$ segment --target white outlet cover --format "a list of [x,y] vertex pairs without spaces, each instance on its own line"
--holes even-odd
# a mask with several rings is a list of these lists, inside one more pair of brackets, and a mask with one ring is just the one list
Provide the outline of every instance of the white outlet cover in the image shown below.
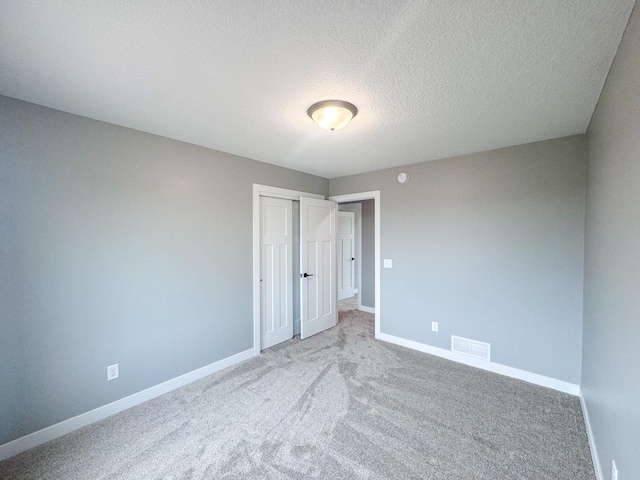
[[107,367],[107,380],[110,381],[115,379],[119,377],[119,364],[115,364]]
[[432,321],[431,323],[431,327],[433,332],[438,332],[439,330],[439,326],[438,322]]
[[390,259],[384,259],[384,260],[383,264],[384,268],[392,268],[392,260]]

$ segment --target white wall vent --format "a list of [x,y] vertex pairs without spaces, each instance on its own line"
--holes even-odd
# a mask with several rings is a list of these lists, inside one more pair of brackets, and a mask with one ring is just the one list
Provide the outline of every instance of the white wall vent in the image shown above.
[[451,350],[454,352],[463,354],[490,361],[490,356],[491,348],[490,344],[452,335],[451,338]]

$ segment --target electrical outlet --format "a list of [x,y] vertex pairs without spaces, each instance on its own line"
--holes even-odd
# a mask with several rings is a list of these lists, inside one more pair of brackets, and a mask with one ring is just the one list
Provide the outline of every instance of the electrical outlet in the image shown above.
[[383,263],[383,267],[386,268],[392,268],[392,260],[390,259],[384,259]]
[[434,332],[438,332],[439,330],[439,326],[438,322],[432,321],[431,324],[431,330]]
[[612,460],[611,476],[611,480],[617,480],[619,479],[618,474],[618,470],[616,465],[615,460]]
[[119,377],[119,364],[115,364],[107,367],[107,380],[110,381],[115,379]]

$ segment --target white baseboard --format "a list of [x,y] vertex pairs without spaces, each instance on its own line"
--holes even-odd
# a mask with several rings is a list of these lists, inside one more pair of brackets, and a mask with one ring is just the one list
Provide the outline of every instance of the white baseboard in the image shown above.
[[596,480],[604,480],[604,477],[597,452],[595,441],[589,417],[587,406],[582,393],[582,389],[580,389],[580,399],[589,445],[592,458],[592,462],[594,467],[595,472]]
[[358,310],[361,311],[368,313],[375,314],[375,308],[361,305],[361,306],[358,307]]
[[375,338],[412,349],[485,370],[514,378],[577,396],[580,396],[580,387],[578,385],[511,367],[484,360],[477,359],[448,350],[409,340],[383,333],[381,333]]
[[116,401],[35,432],[7,443],[0,446],[0,461],[8,458],[93,423],[142,403],[229,367],[254,357],[254,350],[252,348],[195,370]]

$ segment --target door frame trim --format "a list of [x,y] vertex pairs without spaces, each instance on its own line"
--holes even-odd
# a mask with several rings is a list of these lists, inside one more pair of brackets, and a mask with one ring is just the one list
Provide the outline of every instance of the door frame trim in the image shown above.
[[[380,218],[381,220],[380,190],[348,194],[329,196],[329,200],[336,201],[338,204],[346,202],[350,202],[374,199],[374,256],[375,266],[374,270],[375,274],[374,290],[375,298],[375,338],[380,338],[381,312],[380,306],[381,302],[380,295],[381,290],[380,275],[380,254],[381,250],[380,243]],[[362,279],[360,279],[359,292],[359,298],[361,298],[362,285]]]
[[261,306],[260,299],[260,264],[261,260],[260,253],[260,196],[274,197],[299,201],[301,197],[306,197],[320,199],[325,199],[324,195],[316,194],[253,183],[253,188],[253,355],[256,356],[260,355],[261,336],[260,313]]

